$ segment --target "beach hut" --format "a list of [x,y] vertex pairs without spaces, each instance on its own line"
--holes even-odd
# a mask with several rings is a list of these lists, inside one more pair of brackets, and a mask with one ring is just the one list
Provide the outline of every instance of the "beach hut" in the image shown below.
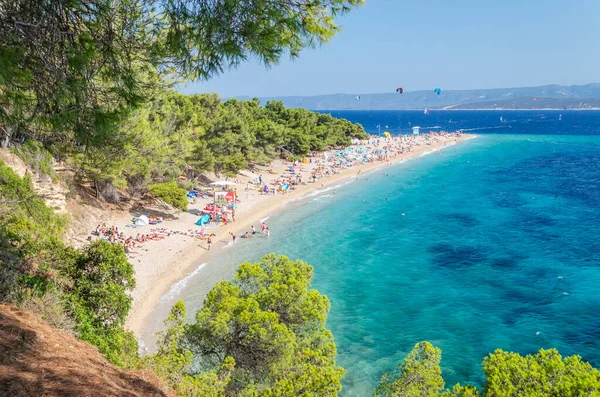
[[416,126],[412,127],[412,130],[414,135],[418,135],[420,131],[420,127],[419,126]]

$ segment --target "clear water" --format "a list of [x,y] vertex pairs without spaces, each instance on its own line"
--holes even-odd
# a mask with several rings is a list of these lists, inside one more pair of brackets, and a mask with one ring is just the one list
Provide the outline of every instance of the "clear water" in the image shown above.
[[[219,280],[230,277],[239,263],[273,252],[305,260],[315,266],[314,287],[328,296],[332,304],[328,325],[337,340],[339,364],[346,368],[343,396],[369,396],[384,370],[391,370],[417,342],[427,340],[443,350],[442,369],[448,386],[459,382],[482,383],[481,360],[496,348],[526,353],[556,346],[563,355],[578,354],[595,365],[600,365],[600,134],[600,112],[564,112],[560,123],[555,112],[540,113],[512,112],[512,118],[532,121],[515,122],[510,130],[519,134],[488,134],[434,154],[391,167],[384,167],[344,186],[292,203],[283,211],[266,220],[272,231],[271,239],[243,240],[204,266],[159,305],[154,318],[159,322],[176,299],[184,299],[193,312],[200,307],[207,291]],[[499,112],[461,112],[468,125],[498,124]],[[537,125],[547,118],[545,136]],[[588,135],[565,135],[584,130]],[[459,112],[444,112],[454,119]]]

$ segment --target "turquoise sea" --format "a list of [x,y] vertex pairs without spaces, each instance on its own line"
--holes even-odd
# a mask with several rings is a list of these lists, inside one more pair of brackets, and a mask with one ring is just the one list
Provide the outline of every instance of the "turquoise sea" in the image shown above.
[[338,345],[338,363],[347,369],[342,396],[369,396],[384,371],[392,370],[418,341],[427,340],[443,350],[442,369],[448,387],[457,382],[482,383],[481,359],[496,348],[531,354],[541,348],[557,347],[563,355],[577,354],[600,367],[600,112],[539,112],[432,112],[432,118],[423,120],[422,112],[337,112],[333,114],[364,123],[368,131],[376,133],[378,123],[397,133],[432,120],[432,126],[448,129],[464,128],[478,134],[477,138],[425,157],[388,167],[298,201],[265,220],[273,232],[270,239],[240,240],[217,259],[201,266],[163,298],[153,317],[158,324],[176,299],[184,299],[193,313],[199,308],[207,291],[219,280],[231,276],[239,263],[257,259],[270,251],[304,260],[316,267],[313,286],[332,300],[328,324]]

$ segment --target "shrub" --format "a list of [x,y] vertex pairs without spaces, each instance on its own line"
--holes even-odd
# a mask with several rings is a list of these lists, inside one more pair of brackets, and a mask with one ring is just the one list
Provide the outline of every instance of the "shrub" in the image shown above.
[[34,287],[44,292],[48,273],[61,258],[63,243],[59,240],[66,226],[66,218],[56,215],[37,195],[33,188],[29,177],[21,178],[0,161],[0,200],[5,202],[0,208],[0,300],[7,301],[15,301],[20,286],[25,284],[27,288]]
[[20,302],[19,307],[33,312],[43,320],[48,322],[52,326],[56,328],[71,332],[75,329],[76,325],[74,321],[67,312],[64,307],[63,297],[58,290],[53,290],[47,292],[41,296],[34,294],[25,298]]
[[131,307],[132,299],[129,293],[135,286],[134,271],[132,265],[128,262],[123,247],[101,240],[97,240],[85,248],[79,255],[72,265],[64,269],[65,275],[68,279],[69,285],[65,287],[70,308],[77,323],[76,329],[81,339],[94,345],[113,363],[120,366],[126,366],[137,354],[138,345],[132,333],[124,330],[122,327]]
[[59,180],[53,167],[53,158],[51,153],[45,148],[41,142],[31,139],[27,139],[23,144],[14,146],[12,150],[19,157],[35,172],[44,174],[50,177],[54,181]]
[[165,183],[157,184],[150,186],[150,192],[166,203],[171,205],[181,210],[187,210],[188,206],[187,195],[187,191],[183,189],[178,187],[176,182]]

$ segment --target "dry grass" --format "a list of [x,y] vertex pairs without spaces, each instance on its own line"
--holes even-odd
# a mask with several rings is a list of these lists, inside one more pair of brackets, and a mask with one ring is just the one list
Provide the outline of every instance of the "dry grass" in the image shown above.
[[0,395],[19,397],[32,396],[126,396],[131,397],[176,396],[165,388],[154,374],[148,371],[124,371],[107,362],[94,347],[78,340],[69,333],[53,328],[40,320],[33,314],[10,305],[0,304]]

